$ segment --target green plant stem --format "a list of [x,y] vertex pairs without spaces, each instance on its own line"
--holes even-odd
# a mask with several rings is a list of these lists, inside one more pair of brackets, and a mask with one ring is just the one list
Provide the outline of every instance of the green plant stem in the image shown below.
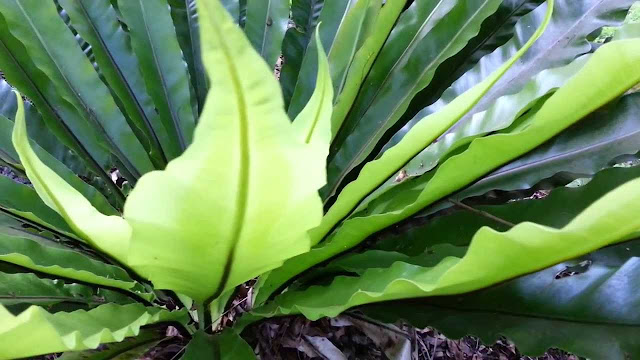
[[198,329],[204,331],[208,328],[211,322],[210,314],[207,310],[208,306],[203,304],[204,303],[195,303],[198,320]]

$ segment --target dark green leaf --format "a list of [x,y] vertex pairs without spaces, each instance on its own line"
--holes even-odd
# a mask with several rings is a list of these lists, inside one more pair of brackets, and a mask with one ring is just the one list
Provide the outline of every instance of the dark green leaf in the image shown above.
[[281,53],[282,44],[289,21],[289,0],[247,0],[246,14],[246,20],[244,28],[246,34],[255,49],[265,60],[270,68],[274,68],[277,60]]
[[[73,169],[73,171],[88,178],[96,176],[89,173],[85,165],[79,157],[72,152],[57,138],[55,134],[45,123],[42,117],[36,108],[28,101],[25,105],[25,115],[30,125],[29,130],[30,138],[34,139],[40,146],[61,162]],[[15,95],[11,86],[4,79],[0,79],[0,115],[10,120],[14,121],[17,110],[17,104]],[[2,144],[6,148],[11,144]]]
[[133,301],[117,293],[95,290],[91,287],[79,284],[67,284],[60,280],[53,280],[38,277],[31,273],[14,273],[12,274],[0,272],[0,304],[7,306],[19,304],[32,304],[42,306],[47,306],[64,302],[82,304],[92,307],[109,302],[121,300],[125,300],[125,304]]
[[[402,14],[396,26],[379,55],[365,82],[367,86],[363,88],[350,113],[333,143],[328,168],[328,184],[323,193],[325,198],[333,195],[340,186],[348,173],[364,161],[373,150],[386,131],[398,121],[415,95],[430,83],[439,65],[465,47],[468,41],[477,35],[484,20],[495,12],[500,4],[501,0],[480,0],[471,2],[447,0],[440,1],[414,2],[410,8]],[[438,21],[446,17],[446,21]]]
[[94,260],[82,253],[55,244],[51,241],[43,240],[38,241],[21,237],[12,236],[0,233],[0,260],[51,275],[55,275],[79,281],[125,289],[131,289],[136,284],[123,269],[118,267]]
[[[629,8],[635,0],[586,0],[577,2],[573,0],[559,0],[555,2],[553,19],[545,33],[524,56],[492,89],[467,116],[458,123],[462,124],[470,120],[473,114],[485,110],[498,98],[504,95],[518,92],[532,76],[545,69],[561,66],[573,61],[575,57],[593,50],[587,38],[594,30],[606,25],[610,26],[620,23],[624,18],[624,10]],[[544,8],[539,8],[520,19],[516,25],[513,38],[495,51],[481,59],[478,65],[466,73],[449,88],[436,103],[418,112],[408,124],[393,137],[391,144],[395,143],[418,121],[428,115],[435,112],[480,81],[498,67],[524,44],[544,18]]]
[[182,54],[167,2],[162,0],[119,0],[119,7],[130,31],[134,53],[140,62],[142,72],[148,91],[158,110],[163,124],[168,135],[166,141],[161,140],[164,152],[169,161],[178,156],[191,142],[195,125],[195,116],[192,102],[189,76],[187,66],[182,58]]
[[[576,215],[611,190],[628,181],[640,177],[640,167],[624,168],[617,167],[600,171],[588,184],[576,188],[564,187],[553,190],[547,197],[537,200],[526,200],[516,201],[501,205],[472,206],[477,210],[481,211],[514,224],[528,221],[556,228],[561,228],[571,221]],[[411,256],[416,256],[423,253],[428,247],[440,244],[452,244],[458,246],[467,246],[473,235],[483,226],[488,226],[498,230],[508,230],[509,226],[495,221],[483,215],[464,209],[460,209],[452,214],[435,218],[430,221],[426,218],[417,217],[392,232],[381,235],[381,241],[375,248],[387,251],[398,251]]]
[[195,0],[170,0],[171,12],[175,27],[178,40],[188,66],[191,82],[197,99],[198,109],[198,114],[202,112],[206,95],[208,91],[208,83],[201,59],[199,23],[197,9]]
[[456,196],[462,198],[478,194],[482,194],[492,189],[509,190],[529,188],[541,180],[550,177],[559,172],[568,172],[576,174],[591,175],[611,164],[614,159],[621,155],[634,154],[640,151],[640,119],[637,115],[640,111],[640,94],[636,93],[625,96],[620,100],[584,119],[580,124],[568,129],[559,136],[523,157],[493,172]]
[[[53,170],[87,198],[98,210],[108,215],[114,215],[118,212],[112,207],[104,196],[94,188],[81,179],[63,164],[46,151],[36,144],[32,144],[32,146],[40,158]],[[0,114],[0,148],[2,154],[8,154],[10,159],[15,160],[14,164],[22,167],[19,158],[12,145],[11,138],[14,123]],[[26,201],[34,201],[30,199]]]
[[64,232],[71,233],[71,230],[61,217],[41,200],[34,189],[28,185],[20,184],[4,176],[0,176],[0,205],[3,212],[15,216],[29,220],[41,226],[54,229],[58,229]]
[[254,352],[244,340],[236,333],[232,329],[228,329],[221,333],[213,336],[208,335],[202,331],[198,331],[188,345],[182,360],[220,359],[221,360],[247,360],[256,359]]
[[[24,94],[32,100],[42,115],[43,121],[50,132],[49,137],[54,134],[62,144],[75,151],[78,156],[84,160],[89,168],[102,179],[104,184],[109,188],[114,196],[119,199],[120,204],[124,203],[124,195],[113,183],[107,171],[113,168],[107,149],[98,140],[98,136],[88,123],[81,118],[71,104],[65,100],[55,88],[51,79],[46,75],[34,64],[21,43],[11,35],[2,16],[0,16],[0,66],[3,70],[6,78]],[[3,82],[1,99],[11,99],[3,101],[3,115],[8,118],[13,119],[17,110],[15,96],[7,84]],[[47,134],[40,122],[31,123],[30,134],[34,135],[34,126],[45,131],[37,131],[38,134]],[[44,147],[41,136],[34,136]],[[51,151],[59,157],[65,155],[55,151]],[[53,150],[47,146],[47,150]]]
[[540,0],[504,0],[496,12],[484,21],[478,35],[471,40],[459,53],[445,61],[438,69],[431,83],[414,97],[409,108],[397,125],[393,127],[391,131],[405,123],[426,106],[434,103],[451,84],[476,65],[481,58],[503,45],[512,38],[517,29],[516,24],[519,19],[529,13],[544,2]]
[[146,91],[143,79],[139,69],[140,65],[132,50],[128,34],[124,32],[119,23],[116,12],[108,0],[59,0],[60,4],[70,16],[71,25],[91,46],[93,54],[102,74],[106,81],[123,105],[124,110],[128,116],[129,123],[154,162],[155,168],[163,168],[166,162],[159,140],[167,136],[155,110],[153,103]]
[[[289,118],[294,119],[304,107],[310,98],[315,88],[315,84],[317,71],[317,47],[315,43],[315,38],[310,39],[300,68],[292,98],[288,108]],[[319,29],[319,33],[323,48],[329,54],[339,31],[344,25],[349,10],[355,5],[356,0],[346,0],[344,1],[326,1],[323,5],[318,21],[323,24]],[[304,36],[310,36],[307,32]],[[314,22],[312,18],[308,21]]]
[[[595,261],[583,273],[558,279],[558,274],[566,270],[570,264],[561,264],[489,289],[466,295],[432,298],[407,302],[374,305],[364,309],[366,314],[388,322],[401,318],[418,327],[434,326],[450,337],[457,338],[470,334],[478,336],[486,343],[492,343],[502,336],[506,336],[513,341],[522,353],[533,356],[542,355],[549,347],[560,348],[578,355],[594,359],[630,359],[640,355],[640,346],[637,341],[640,334],[640,319],[637,308],[640,304],[640,294],[633,283],[640,275],[640,257],[631,257],[623,264],[616,266],[603,265]],[[624,248],[628,244],[619,244]]]
[[88,350],[80,352],[67,352],[56,359],[60,360],[133,360],[142,359],[144,354],[164,340],[165,336],[163,331],[151,329],[141,329],[140,333],[134,337],[125,339],[121,342],[102,345],[100,350]]
[[292,20],[296,26],[287,30],[282,44],[283,66],[281,70],[280,81],[283,93],[286,108],[288,108],[295,88],[306,50],[319,19],[320,14],[324,4],[324,0],[293,0],[291,6]]
[[144,173],[153,169],[148,156],[130,128],[109,92],[108,88],[101,81],[91,64],[78,45],[72,33],[58,16],[58,12],[54,3],[35,0],[18,1],[12,0],[0,2],[0,11],[7,22],[9,30],[13,36],[25,45],[26,50],[34,64],[53,80],[53,85],[66,101],[72,104],[78,114],[83,117],[83,121],[91,125],[107,149],[114,154],[134,180]]

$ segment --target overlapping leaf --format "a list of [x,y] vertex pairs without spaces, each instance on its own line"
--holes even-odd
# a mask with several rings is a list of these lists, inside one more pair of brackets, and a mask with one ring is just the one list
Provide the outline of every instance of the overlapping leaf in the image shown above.
[[[3,17],[0,17],[0,64],[8,81],[19,89],[34,102],[38,110],[42,114],[43,120],[50,132],[49,136],[54,135],[66,146],[76,152],[80,158],[84,160],[89,168],[102,179],[122,206],[124,202],[124,194],[110,181],[110,177],[107,173],[113,166],[107,149],[100,140],[94,129],[78,114],[72,104],[65,100],[62,93],[56,90],[54,83],[55,79],[45,74],[34,64],[22,43],[12,36]],[[9,118],[14,118],[16,101],[12,99],[3,103],[3,115]],[[10,87],[3,81],[2,92],[2,98],[14,97]],[[46,145],[41,142],[42,136],[37,136],[39,144]],[[45,149],[51,150],[50,146]]]
[[[485,110],[498,98],[507,94],[518,92],[532,76],[545,69],[566,65],[576,57],[593,50],[587,38],[592,32],[603,26],[618,24],[622,19],[621,14],[630,7],[634,0],[589,0],[578,2],[570,0],[558,0],[555,5],[555,13],[548,30],[524,57],[505,76],[460,123],[468,122],[473,114]],[[491,53],[482,58],[474,68],[468,71],[447,90],[437,102],[417,113],[410,122],[399,131],[389,143],[394,145],[413,126],[422,118],[437,111],[483,79],[513,54],[531,35],[533,31],[544,19],[544,9],[538,8],[519,20],[515,27],[514,36],[511,40]]]
[[[588,206],[610,191],[626,182],[640,177],[640,167],[623,168],[616,167],[601,171],[587,184],[576,188],[568,187],[563,187],[555,189],[545,198],[534,201],[516,201],[501,205],[494,205],[474,206],[475,209],[513,224],[528,221],[555,228],[563,227]],[[418,256],[432,246],[442,244],[451,244],[457,246],[467,246],[474,233],[484,226],[489,226],[497,230],[508,230],[509,226],[477,213],[466,210],[459,210],[449,215],[437,217],[425,224],[423,219],[417,218],[411,220],[399,230],[399,234],[383,234],[379,243],[374,248],[386,251],[400,252],[410,256]]]
[[472,119],[450,132],[439,138],[437,142],[432,143],[401,168],[402,176],[401,180],[396,180],[396,176],[392,176],[362,203],[357,208],[363,209],[369,202],[392,188],[409,181],[413,178],[422,175],[436,167],[440,161],[448,154],[468,144],[474,139],[492,132],[502,130],[510,126],[524,113],[532,109],[538,101],[544,101],[546,96],[553,93],[579,71],[586,62],[590,56],[586,55],[565,66],[544,71],[536,76],[518,93],[501,97],[486,111],[475,114]]
[[65,222],[63,218],[44,203],[32,187],[22,184],[16,182],[7,177],[3,176],[0,179],[0,205],[3,213],[28,221],[47,228],[63,232],[72,233],[72,231]]
[[[36,144],[30,145],[46,165],[54,171],[68,183],[90,201],[94,207],[106,214],[113,215],[117,212],[103,195],[93,187],[81,179],[71,170],[42,148]],[[2,153],[7,155],[11,160],[15,161],[14,167],[22,168],[18,155],[13,147],[11,137],[14,125],[15,124],[0,114],[0,148]],[[30,202],[19,204],[25,206],[29,206],[31,200],[27,200]]]
[[[25,115],[29,124],[29,137],[50,154],[65,165],[75,173],[84,177],[92,182],[96,175],[90,172],[81,158],[64,145],[60,138],[56,136],[57,133],[54,126],[48,126],[41,115],[36,108],[31,102],[25,103]],[[17,104],[12,86],[3,79],[0,82],[0,115],[12,121],[14,120],[17,109]],[[6,142],[2,141],[3,152],[9,154],[13,153],[8,147],[12,147],[11,142]],[[3,160],[8,163],[7,165],[11,166],[11,161]],[[16,172],[21,170],[12,167]],[[12,159],[17,161],[17,158]]]
[[247,0],[246,17],[244,28],[246,35],[256,50],[265,60],[272,69],[281,53],[282,43],[289,21],[290,0]]
[[16,93],[18,101],[18,110],[12,136],[12,141],[28,176],[38,194],[45,204],[62,216],[72,230],[81,238],[95,248],[113,257],[123,263],[127,262],[129,239],[131,235],[131,229],[124,219],[114,215],[108,216],[100,212],[79,192],[43,163],[31,147],[27,135],[23,103],[20,95]]
[[[334,112],[332,118],[332,136],[336,136],[343,122],[352,106],[365,79],[396,22],[407,1],[405,0],[397,0],[387,2],[380,11],[373,25],[374,31],[370,36],[365,38],[362,44],[354,55],[352,62],[350,63],[342,85],[336,95]],[[369,18],[364,21],[372,21]]]
[[[276,289],[293,276],[310,267],[360,243],[369,235],[414,214],[426,206],[461,188],[497,167],[529,151],[557,134],[604,104],[619,96],[640,80],[640,68],[636,71],[617,72],[617,68],[630,69],[640,55],[640,40],[626,40],[611,43],[604,46],[596,53],[577,75],[547,100],[542,107],[533,117],[532,124],[521,131],[515,133],[495,135],[474,140],[466,151],[453,157],[440,166],[431,179],[427,186],[421,187],[417,193],[398,194],[394,200],[394,205],[380,209],[374,209],[375,214],[352,218],[345,221],[327,242],[311,251],[288,262],[281,268],[271,273],[269,277],[272,284],[263,291],[268,294]],[[408,137],[398,145],[386,152],[387,156],[404,143]],[[381,161],[384,165],[385,155],[380,159],[372,162],[367,166]],[[602,71],[605,65],[614,68],[610,71]],[[332,226],[326,226],[321,233],[330,230]],[[342,216],[336,216],[337,221]],[[576,97],[579,92],[582,96]]]
[[[42,306],[48,306],[60,303],[74,303],[94,307],[108,302],[114,302],[120,300],[126,300],[126,297],[118,293],[105,291],[100,289],[96,290],[88,286],[80,284],[68,284],[58,280],[52,280],[38,277],[31,273],[8,273],[0,272],[0,304],[7,307],[18,304],[32,304]],[[129,303],[134,302],[129,299]]]
[[98,349],[72,352],[66,352],[61,356],[57,360],[116,360],[137,359],[142,357],[166,338],[165,333],[162,329],[141,329],[140,333],[134,338],[128,338],[120,342],[101,345]]
[[288,107],[294,92],[296,84],[306,50],[319,19],[320,14],[323,8],[324,0],[293,0],[291,6],[291,19],[296,26],[288,29],[283,40],[282,48],[283,64],[280,76],[280,82],[286,107]]
[[148,91],[160,115],[161,120],[168,135],[166,141],[162,144],[164,152],[169,160],[178,156],[191,141],[195,124],[195,114],[191,97],[189,74],[181,55],[181,51],[167,2],[160,0],[122,0],[118,2],[120,10],[129,29],[134,52],[139,60],[143,77]]
[[481,58],[494,51],[511,39],[518,29],[515,25],[522,18],[545,2],[542,0],[504,0],[496,12],[484,21],[477,36],[470,40],[462,50],[439,66],[437,71],[430,84],[413,98],[409,107],[401,119],[390,131],[391,132],[403,125],[419,111],[438,100],[442,94],[446,90],[457,80],[476,65]]
[[[381,158],[368,163],[363,169],[356,180],[349,184],[343,191],[323,219],[321,226],[314,230],[312,240],[314,245],[321,241],[340,220],[348,215],[363,198],[381,184],[390,176],[444,132],[478,102],[491,87],[529,48],[545,30],[546,22],[536,32],[529,40],[511,59],[482,82],[458,98],[440,112],[424,119],[416,129],[408,136],[406,140],[390,150]],[[549,3],[547,14],[547,20],[551,17],[553,1]]]
[[[296,79],[295,88],[287,108],[290,118],[295,118],[304,107],[314,92],[317,69],[317,46],[313,37],[311,39],[306,48]],[[356,3],[356,0],[347,0],[343,1],[327,1],[323,2],[322,10],[317,21],[323,24],[319,31],[323,47],[326,52],[330,53],[337,36],[345,24],[348,14]],[[314,23],[313,16],[309,21]]]
[[413,96],[429,84],[439,65],[462,49],[470,39],[477,35],[484,20],[495,12],[502,1],[498,0],[489,0],[468,2],[449,0],[416,2],[402,15],[366,79],[367,87],[363,88],[333,145],[334,149],[328,167],[329,180],[328,185],[323,191],[324,197],[332,196],[340,186],[348,173],[364,161],[384,134],[402,115],[407,108]]
[[117,15],[109,0],[86,1],[80,0],[63,0],[59,2],[69,16],[71,24],[83,39],[91,45],[92,53],[106,81],[121,102],[130,122],[131,127],[147,150],[156,167],[163,167],[166,162],[159,139],[166,139],[167,133],[159,119],[152,101],[147,92],[140,70],[140,65],[132,50],[129,36],[121,27],[118,21]]
[[293,291],[284,293],[265,306],[254,310],[255,315],[270,316],[281,314],[301,313],[313,320],[323,316],[334,316],[350,307],[375,302],[397,299],[465,293],[483,288],[520,275],[526,274],[624,240],[640,230],[640,220],[635,215],[633,209],[638,209],[640,197],[640,179],[635,179],[624,184],[595,202],[563,228],[555,229],[528,222],[522,223],[503,233],[484,227],[476,233],[464,258],[447,257],[434,267],[426,268],[397,261],[390,268],[366,270],[361,277],[338,277],[327,287],[318,286],[309,288],[302,292]]

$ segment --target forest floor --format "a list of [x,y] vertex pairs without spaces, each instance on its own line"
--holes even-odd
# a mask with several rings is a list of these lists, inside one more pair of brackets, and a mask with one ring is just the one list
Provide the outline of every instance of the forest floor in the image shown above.
[[500,339],[493,344],[485,344],[475,337],[467,336],[461,339],[450,339],[433,328],[418,329],[405,325],[397,326],[366,321],[361,317],[344,315],[334,319],[323,319],[313,322],[300,317],[286,318],[265,322],[253,328],[251,334],[256,352],[260,354],[260,360],[277,360],[323,359],[336,360],[348,359],[379,360],[496,360],[577,360],[582,358],[552,348],[540,357],[531,357],[522,355],[514,344],[505,339]]

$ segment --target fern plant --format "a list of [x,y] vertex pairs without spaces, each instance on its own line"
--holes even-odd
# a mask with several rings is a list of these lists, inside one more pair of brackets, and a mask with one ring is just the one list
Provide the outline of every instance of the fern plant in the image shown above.
[[[0,82],[0,159],[15,179],[0,176],[0,359],[10,359],[53,353],[100,359],[139,355],[165,338],[164,328],[173,324],[190,340],[183,354],[185,359],[254,358],[255,354],[240,336],[246,327],[265,318],[299,313],[313,320],[354,309],[391,323],[401,318],[420,326],[434,325],[455,337],[473,333],[488,341],[507,335],[526,353],[537,354],[553,346],[593,358],[626,358],[638,355],[637,274],[636,241],[640,231],[640,182],[636,158],[639,148],[640,27],[627,22],[604,44],[594,43],[599,28],[619,25],[633,0],[488,0],[388,1],[246,0],[7,0],[0,2],[0,67],[8,82]],[[241,284],[256,278],[252,310],[222,332],[217,324]],[[585,264],[576,276],[558,276],[576,261]],[[541,188],[552,193],[540,201],[521,200]],[[405,301],[401,307],[387,301]]]

